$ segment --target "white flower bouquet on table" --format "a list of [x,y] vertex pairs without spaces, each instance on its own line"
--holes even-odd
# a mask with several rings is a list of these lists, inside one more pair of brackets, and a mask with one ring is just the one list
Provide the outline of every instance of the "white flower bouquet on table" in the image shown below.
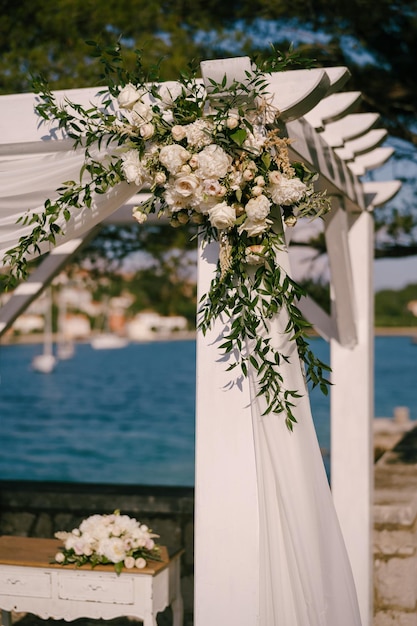
[[94,567],[100,564],[113,564],[116,572],[120,573],[124,567],[130,569],[134,568],[143,569],[147,564],[148,560],[160,561],[160,548],[153,540],[159,536],[155,534],[145,525],[126,515],[122,515],[116,510],[113,514],[105,515],[93,515],[84,520],[79,527],[70,532],[58,531],[54,536],[63,542],[64,546],[55,556],[55,561],[63,565],[74,564],[78,566],[89,564]]
[[[330,369],[312,353],[306,340],[308,326],[296,305],[304,290],[283,271],[277,261],[277,252],[285,246],[283,228],[294,226],[301,217],[320,217],[330,209],[328,197],[314,189],[315,174],[300,162],[290,162],[288,150],[289,141],[279,121],[279,112],[271,105],[265,68],[254,67],[243,82],[212,82],[206,90],[195,72],[168,83],[160,82],[156,74],[144,75],[140,52],[136,51],[135,73],[126,69],[119,44],[106,50],[93,43],[103,65],[107,87],[102,93],[102,104],[85,108],[68,100],[58,103],[45,80],[39,79],[34,85],[40,100],[36,110],[45,122],[57,123],[74,142],[74,148],[84,149],[85,157],[78,181],[66,181],[57,191],[56,199],[46,200],[44,214],[26,215],[21,221],[34,226],[32,232],[10,251],[6,259],[18,278],[24,276],[26,253],[38,250],[41,242],[55,243],[56,235],[64,231],[65,223],[77,209],[93,206],[96,195],[104,195],[115,185],[126,182],[134,187],[132,193],[144,188],[151,191],[150,198],[133,211],[133,217],[142,225],[150,213],[165,216],[174,228],[190,222],[198,225],[200,238],[208,242],[216,239],[220,245],[218,269],[207,294],[202,298],[198,323],[204,334],[219,317],[226,321],[226,330],[220,347],[232,361],[229,370],[239,364],[244,377],[250,367],[255,368],[260,394],[266,399],[266,412],[282,413],[290,430],[296,420],[292,410],[299,391],[288,388],[280,372],[280,363],[289,357],[274,350],[269,336],[263,336],[269,320],[284,308],[289,320],[286,330],[290,339],[296,342],[299,355],[305,366],[306,379],[326,393],[329,383],[324,374]],[[279,57],[270,64],[274,70],[286,61]]]

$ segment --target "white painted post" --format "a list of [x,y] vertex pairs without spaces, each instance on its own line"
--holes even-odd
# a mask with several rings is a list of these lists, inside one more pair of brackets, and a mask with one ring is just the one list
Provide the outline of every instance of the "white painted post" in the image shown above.
[[357,344],[350,347],[341,345],[335,338],[330,341],[333,386],[331,392],[331,480],[333,497],[350,559],[357,590],[363,626],[371,626],[373,617],[372,610],[372,532],[373,455],[372,433],[373,407],[373,288],[372,279],[373,257],[373,220],[369,212],[364,212],[349,216],[350,224],[348,236],[356,311]]
[[[234,625],[245,626],[256,626],[259,622],[259,527],[255,459],[248,380],[240,378],[237,385],[238,368],[226,373],[227,363],[222,359],[218,340],[224,330],[221,322],[217,324],[205,337],[199,331],[197,338],[196,456],[195,502],[195,597],[194,626]],[[198,275],[199,297],[207,292],[214,274],[218,257],[218,245],[213,243],[200,248]]]

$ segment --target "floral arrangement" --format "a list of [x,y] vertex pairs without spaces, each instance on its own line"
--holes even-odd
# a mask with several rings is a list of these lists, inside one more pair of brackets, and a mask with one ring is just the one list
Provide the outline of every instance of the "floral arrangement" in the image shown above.
[[73,564],[81,566],[89,563],[93,568],[99,564],[114,564],[115,572],[120,573],[124,567],[129,569],[136,568],[142,569],[146,567],[148,560],[160,561],[159,546],[155,544],[154,539],[158,537],[145,525],[126,515],[121,515],[119,511],[115,511],[112,515],[93,515],[82,521],[79,527],[74,529],[70,532],[60,531],[55,533],[55,537],[63,541],[65,547],[55,555],[55,561],[61,565]]
[[[200,305],[198,325],[205,333],[219,316],[228,321],[228,328],[220,347],[232,359],[229,370],[239,364],[245,377],[249,367],[255,367],[260,393],[267,401],[267,412],[283,413],[290,430],[295,420],[292,409],[299,391],[287,389],[279,370],[280,362],[288,357],[274,350],[268,336],[261,336],[269,320],[283,308],[288,312],[287,333],[297,344],[299,354],[304,363],[307,380],[326,393],[328,384],[324,374],[329,368],[314,356],[306,340],[308,325],[295,304],[304,291],[277,265],[276,254],[284,245],[283,228],[294,227],[301,217],[319,217],[329,210],[329,202],[325,195],[314,190],[316,175],[300,162],[290,163],[288,150],[289,140],[280,133],[279,112],[271,105],[264,68],[254,67],[244,82],[212,82],[207,90],[194,72],[170,83],[160,83],[156,75],[144,76],[140,53],[136,51],[136,66],[134,74],[125,69],[120,46],[104,50],[93,43],[103,65],[107,83],[102,104],[88,109],[69,101],[58,103],[44,80],[40,78],[34,87],[41,98],[36,111],[47,122],[57,122],[74,142],[74,147],[86,151],[79,182],[67,180],[57,192],[57,199],[46,201],[43,215],[26,215],[24,222],[33,224],[33,232],[9,252],[9,262],[19,275],[25,271],[25,254],[45,241],[53,243],[63,227],[57,222],[69,219],[73,211],[93,203],[95,194],[103,194],[124,180],[137,191],[143,188],[151,191],[150,199],[134,209],[133,216],[142,225],[151,213],[167,217],[173,228],[191,222],[198,224],[200,237],[206,241],[217,240],[219,244],[219,261],[217,274]],[[250,350],[246,348],[248,340],[254,344]]]

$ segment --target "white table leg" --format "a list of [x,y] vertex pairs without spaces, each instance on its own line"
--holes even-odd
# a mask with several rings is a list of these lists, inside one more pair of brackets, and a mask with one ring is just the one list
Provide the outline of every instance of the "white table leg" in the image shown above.
[[173,626],[183,626],[183,600],[181,595],[178,595],[173,601],[171,605],[172,609],[173,617]]
[[156,618],[156,617],[157,616],[150,613],[146,613],[143,620],[143,626],[158,626]]

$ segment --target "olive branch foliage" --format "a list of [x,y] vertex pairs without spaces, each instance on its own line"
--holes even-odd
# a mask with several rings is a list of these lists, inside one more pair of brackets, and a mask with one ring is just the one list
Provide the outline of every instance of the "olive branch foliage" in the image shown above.
[[[296,303],[305,292],[277,263],[277,252],[283,248],[282,220],[293,214],[293,208],[278,207],[272,226],[259,237],[250,237],[244,230],[237,232],[245,217],[238,218],[235,227],[221,232],[211,226],[209,221],[200,222],[200,233],[206,241],[219,240],[221,246],[225,241],[229,251],[227,267],[219,261],[217,272],[208,291],[201,300],[198,315],[198,327],[205,335],[217,319],[227,319],[226,330],[220,346],[226,357],[235,357],[228,370],[239,366],[244,377],[248,376],[249,368],[255,369],[259,395],[266,399],[265,413],[283,414],[287,428],[291,431],[296,420],[294,409],[301,390],[288,390],[280,366],[290,358],[274,347],[271,335],[270,321],[285,310],[287,321],[285,332],[296,345],[307,383],[327,394],[330,383],[326,376],[330,368],[316,357],[307,341],[310,325],[303,317]],[[120,123],[114,103],[123,85],[132,84],[137,88],[145,88],[158,103],[158,64],[145,74],[141,60],[142,52],[136,51],[133,69],[126,68],[120,44],[104,48],[95,42],[88,42],[102,65],[104,87],[99,93],[102,99],[100,104],[86,108],[67,99],[59,103],[44,76],[33,78],[33,88],[38,97],[36,111],[43,123],[53,124],[71,140],[74,150],[81,150],[85,156],[78,180],[64,181],[56,191],[56,199],[46,199],[42,213],[28,213],[19,220],[23,225],[32,227],[30,234],[22,236],[16,246],[7,252],[5,261],[10,267],[7,288],[28,276],[28,256],[41,253],[41,244],[54,245],[75,210],[93,206],[94,196],[105,194],[113,187],[124,180],[120,156],[126,145],[144,155],[144,140],[127,124]],[[171,105],[176,124],[188,124],[203,116],[211,116],[213,123],[212,140],[234,158],[245,158],[244,138],[254,129],[244,115],[251,107],[256,108],[256,97],[267,92],[266,70],[286,69],[291,60],[274,51],[271,59],[256,67],[244,83],[235,81],[230,85],[225,78],[219,83],[211,80],[207,92],[196,79],[197,68],[191,65],[180,77],[182,93]],[[312,184],[316,176],[301,163],[293,163],[292,167],[300,179],[310,186],[307,200],[298,202],[297,217],[319,217],[329,209],[328,199],[313,190]],[[164,214],[163,189],[153,184],[150,199],[141,206],[142,212]],[[158,117],[156,132],[160,145],[172,143],[171,124]],[[258,266],[249,270],[245,258],[247,247],[254,243],[263,244]],[[238,129],[227,129],[224,122],[231,110],[237,110],[244,122]],[[271,163],[271,155],[264,153],[258,164],[260,174],[267,173]],[[237,202],[244,202],[240,192],[234,192]]]

